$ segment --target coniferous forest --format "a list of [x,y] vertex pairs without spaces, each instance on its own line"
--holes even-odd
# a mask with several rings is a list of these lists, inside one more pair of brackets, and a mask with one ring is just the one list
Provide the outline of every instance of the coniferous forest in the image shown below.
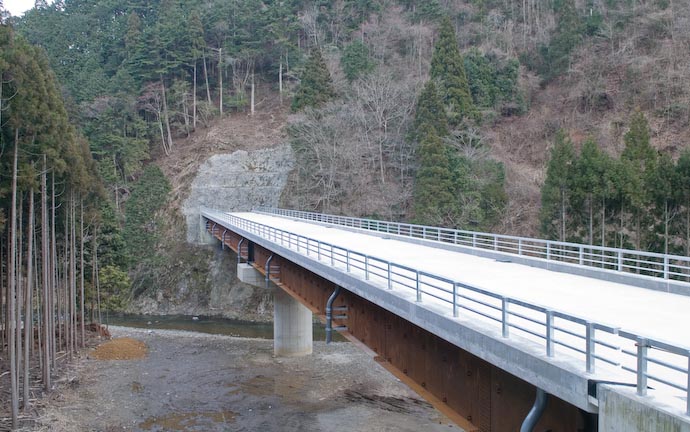
[[169,195],[181,185],[171,183],[160,166],[179,150],[178,144],[229,119],[240,119],[268,109],[289,113],[284,132],[296,161],[282,200],[284,207],[326,212],[680,254],[690,254],[690,53],[690,5],[688,1],[564,0],[267,0],[61,0],[39,2],[21,17],[10,16],[0,4],[0,349],[9,364],[14,422],[33,397],[28,393],[39,387],[49,389],[56,361],[72,354],[83,342],[86,323],[101,322],[103,310],[123,310],[145,292],[156,291],[160,273],[174,267],[163,252],[175,208]]

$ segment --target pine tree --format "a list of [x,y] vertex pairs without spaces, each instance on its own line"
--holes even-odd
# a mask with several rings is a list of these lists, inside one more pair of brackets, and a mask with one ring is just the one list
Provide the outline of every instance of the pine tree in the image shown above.
[[431,77],[439,83],[440,91],[448,117],[448,121],[451,126],[458,126],[463,119],[475,117],[476,113],[466,76],[463,58],[459,51],[455,33],[450,19],[446,16],[441,24],[439,38],[435,45],[431,63]]
[[555,238],[565,242],[567,237],[568,211],[569,213],[573,166],[575,159],[575,154],[572,142],[565,131],[561,130],[557,133],[554,145],[551,150],[550,159],[547,166],[546,179],[542,189],[541,207],[540,214],[541,230],[543,234],[549,238]]
[[336,96],[336,93],[332,85],[330,74],[321,53],[320,48],[316,47],[312,50],[310,57],[306,63],[304,73],[301,79],[299,87],[292,101],[292,107],[293,111],[298,111],[306,107],[318,107]]

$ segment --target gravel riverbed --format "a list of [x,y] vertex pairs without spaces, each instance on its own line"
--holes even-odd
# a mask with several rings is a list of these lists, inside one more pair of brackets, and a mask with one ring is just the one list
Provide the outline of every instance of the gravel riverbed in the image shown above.
[[128,360],[96,360],[93,349],[76,362],[68,383],[61,386],[40,416],[38,430],[53,431],[325,431],[331,432],[374,431],[455,431],[461,430],[353,344],[314,342],[314,355],[298,358],[278,358],[273,356],[272,341],[169,330],[150,330],[110,326],[113,338],[131,338],[146,344],[147,354],[144,358]]

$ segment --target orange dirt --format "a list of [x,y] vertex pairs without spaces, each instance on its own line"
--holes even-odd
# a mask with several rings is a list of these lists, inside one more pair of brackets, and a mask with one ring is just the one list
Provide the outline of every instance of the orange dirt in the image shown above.
[[148,352],[147,347],[143,342],[130,338],[124,337],[126,338],[118,338],[104,343],[96,347],[92,355],[93,358],[101,360],[129,360],[145,358]]

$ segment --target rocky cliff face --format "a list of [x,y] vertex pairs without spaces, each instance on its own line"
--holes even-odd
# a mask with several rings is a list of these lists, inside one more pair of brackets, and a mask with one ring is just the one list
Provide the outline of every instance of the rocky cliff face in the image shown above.
[[280,197],[294,163],[291,150],[287,144],[271,148],[249,151],[239,150],[229,154],[221,154],[210,157],[200,168],[192,182],[189,195],[182,207],[182,211],[185,216],[187,229],[187,242],[199,245],[201,232],[199,210],[203,206],[224,211],[248,211],[257,206],[278,206]]
[[150,287],[131,303],[130,312],[153,314],[219,315],[231,318],[254,320],[270,320],[272,316],[272,298],[269,292],[238,282],[236,275],[236,255],[228,250],[221,251],[219,243],[207,244],[202,243],[199,209],[203,206],[225,211],[247,211],[258,206],[277,206],[295,161],[284,133],[287,112],[279,107],[270,107],[251,116],[241,113],[229,115],[176,144],[175,152],[156,161],[173,186],[168,206],[161,216],[166,227],[163,242],[157,250],[159,267],[150,270]]
[[[236,275],[236,255],[230,251],[221,249],[219,243],[207,244],[202,243],[199,209],[203,206],[225,211],[247,211],[258,206],[277,206],[293,164],[293,156],[289,145],[279,145],[271,148],[237,151],[212,156],[200,165],[192,181],[186,198],[179,209],[185,219],[176,221],[173,215],[169,221],[179,229],[173,229],[164,249],[165,263],[158,272],[157,285],[135,303],[133,311],[150,314],[173,314],[220,315],[230,318],[257,320],[270,320],[272,316],[272,297],[268,291],[238,282]],[[175,238],[173,233],[182,231],[184,223],[186,227],[186,240]]]

